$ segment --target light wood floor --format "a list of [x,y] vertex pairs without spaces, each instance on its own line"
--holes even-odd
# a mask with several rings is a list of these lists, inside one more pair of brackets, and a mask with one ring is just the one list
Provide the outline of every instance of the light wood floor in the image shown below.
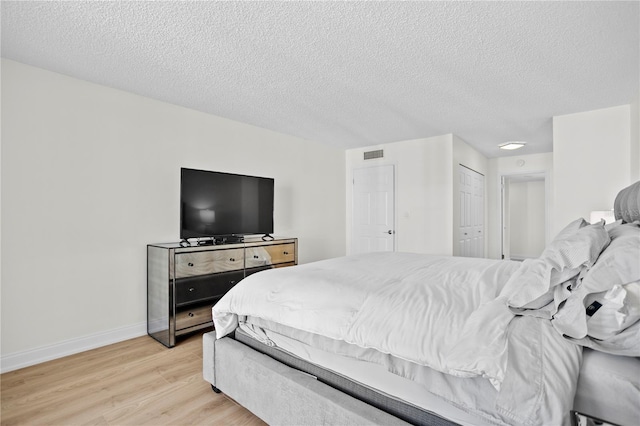
[[196,334],[182,341],[172,349],[168,349],[148,336],[138,338],[7,373],[0,375],[1,393],[1,425],[215,425],[265,425],[260,419],[222,394],[216,394],[202,377],[202,337]]

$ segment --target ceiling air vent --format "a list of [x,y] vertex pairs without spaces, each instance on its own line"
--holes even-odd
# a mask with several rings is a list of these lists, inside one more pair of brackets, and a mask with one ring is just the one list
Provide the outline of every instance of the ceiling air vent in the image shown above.
[[381,158],[383,157],[383,150],[381,149],[379,150],[364,152],[364,160],[368,160],[372,159]]

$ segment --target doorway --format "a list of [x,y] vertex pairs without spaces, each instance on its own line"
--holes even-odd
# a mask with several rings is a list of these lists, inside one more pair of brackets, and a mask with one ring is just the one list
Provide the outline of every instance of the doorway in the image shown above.
[[547,224],[547,198],[546,177],[545,173],[528,173],[526,174],[505,175],[501,176],[502,195],[502,259],[521,261],[530,258],[538,258],[546,246]]
[[353,169],[353,216],[352,253],[361,253],[377,251],[395,251],[395,176],[393,164],[357,169]]

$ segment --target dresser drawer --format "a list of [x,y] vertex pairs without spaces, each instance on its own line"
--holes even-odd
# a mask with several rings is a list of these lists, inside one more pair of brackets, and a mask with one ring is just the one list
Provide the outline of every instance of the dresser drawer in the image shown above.
[[228,291],[244,277],[244,270],[239,271],[228,272],[211,275],[185,278],[176,281],[175,298],[175,302],[177,306],[182,306],[192,304],[222,296]]
[[175,259],[175,277],[180,278],[210,274],[227,271],[240,270],[244,268],[244,248],[236,249],[214,250],[209,251],[193,252],[176,254]]
[[255,247],[247,247],[245,253],[245,268],[252,268],[268,266],[272,264],[271,253],[263,246],[259,246]]
[[209,305],[199,306],[176,313],[176,329],[179,330],[207,323],[212,321],[212,308],[213,304]]
[[295,243],[290,243],[288,244],[277,244],[262,246],[268,253],[271,259],[271,264],[290,263],[295,262],[296,258],[295,253]]

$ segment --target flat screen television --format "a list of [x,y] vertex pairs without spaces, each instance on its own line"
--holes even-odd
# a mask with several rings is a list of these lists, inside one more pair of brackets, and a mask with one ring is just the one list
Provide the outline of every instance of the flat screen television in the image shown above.
[[201,170],[181,168],[180,215],[180,239],[208,237],[214,238],[231,236],[240,237],[245,235],[258,234],[269,235],[273,233],[274,179],[269,178]]

